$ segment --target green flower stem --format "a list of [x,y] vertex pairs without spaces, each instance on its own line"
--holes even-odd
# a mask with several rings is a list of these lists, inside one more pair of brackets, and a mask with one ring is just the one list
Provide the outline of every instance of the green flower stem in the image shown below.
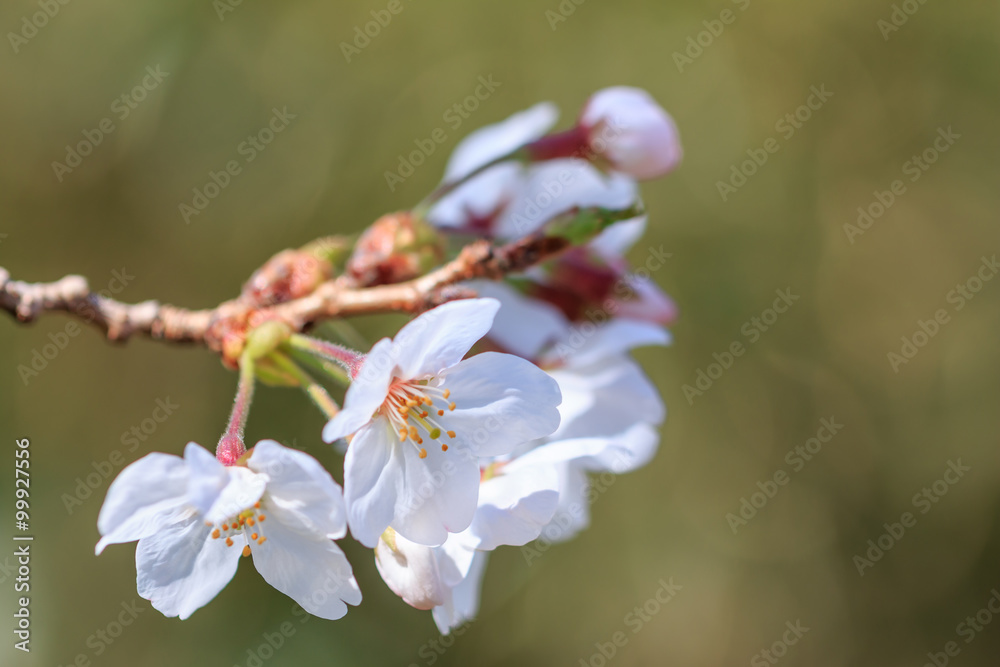
[[366,349],[370,348],[370,344],[349,322],[339,319],[335,319],[324,322],[317,327],[317,331],[324,335],[338,340],[344,344],[359,349]]
[[276,366],[289,375],[296,378],[301,386],[324,415],[331,419],[339,413],[340,409],[336,402],[330,396],[324,387],[318,383],[285,354],[276,350],[267,357]]
[[580,245],[595,237],[613,223],[634,218],[642,215],[644,211],[641,205],[634,205],[625,209],[611,209],[596,207],[581,208],[569,211],[553,219],[546,224],[543,231],[546,236],[565,238],[571,245]]
[[295,361],[312,368],[330,379],[345,388],[349,386],[351,382],[349,374],[343,368],[324,358],[318,357],[299,349],[290,346],[286,346],[285,350],[292,358]]
[[295,348],[334,362],[342,366],[352,376],[359,370],[364,359],[364,355],[341,345],[299,334],[292,334],[287,341],[290,346]]

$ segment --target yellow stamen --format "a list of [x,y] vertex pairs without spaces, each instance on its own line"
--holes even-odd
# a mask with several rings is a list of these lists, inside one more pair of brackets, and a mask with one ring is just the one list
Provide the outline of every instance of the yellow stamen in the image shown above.
[[443,416],[444,414],[444,410],[442,409],[438,409],[437,412],[438,416]]
[[441,448],[443,452],[447,452],[448,450],[448,446],[447,444],[443,444],[442,443]]
[[454,438],[456,437],[456,433],[454,431],[450,430],[448,432],[447,430],[447,434],[450,438]]
[[258,538],[258,533],[255,532],[251,534],[251,539],[253,540],[257,540]]
[[450,397],[450,393],[451,393],[449,389],[445,389],[443,392],[443,396],[446,400],[447,399]]
[[267,539],[267,537],[263,537],[262,535],[257,541],[258,545],[262,545]]
[[262,514],[261,514],[257,517],[259,522],[262,522],[266,520],[266,515]]
[[233,546],[233,541],[231,537],[227,537],[225,541],[227,546],[229,546],[229,547]]
[[426,449],[420,449],[418,455],[420,459],[422,459],[426,458],[427,454],[427,453]]
[[456,403],[454,402],[450,402],[448,408],[450,411],[454,411],[456,408]]
[[251,555],[251,550],[249,545],[245,545],[243,548],[242,555],[243,557],[247,557]]
[[220,530],[218,529],[214,529],[211,534],[212,538],[217,540],[220,536]]

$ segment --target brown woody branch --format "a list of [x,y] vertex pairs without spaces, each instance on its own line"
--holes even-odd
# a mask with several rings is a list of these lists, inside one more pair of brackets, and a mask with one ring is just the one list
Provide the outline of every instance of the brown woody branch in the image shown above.
[[8,272],[0,266],[0,309],[9,312],[22,322],[31,322],[45,313],[62,311],[100,329],[110,341],[124,341],[134,335],[169,341],[203,344],[225,356],[224,347],[229,336],[243,337],[248,326],[265,320],[278,319],[299,333],[322,320],[364,314],[391,312],[418,313],[450,300],[472,296],[471,291],[456,284],[474,278],[496,279],[527,268],[569,246],[567,239],[536,234],[497,248],[482,240],[468,245],[455,259],[422,277],[396,284],[359,288],[343,278],[326,280],[309,294],[273,305],[255,303],[245,295],[207,310],[189,310],[153,301],[127,304],[95,294],[82,276],[71,275],[51,283],[29,283],[11,280]]

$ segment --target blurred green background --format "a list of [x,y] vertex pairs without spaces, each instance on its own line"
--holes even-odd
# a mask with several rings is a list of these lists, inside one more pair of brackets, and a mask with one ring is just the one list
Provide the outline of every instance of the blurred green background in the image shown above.
[[[33,652],[15,652],[9,629],[0,647],[3,665],[69,665],[80,655],[95,665],[255,665],[252,653],[288,620],[296,630],[264,664],[604,665],[599,647],[624,630],[628,641],[607,664],[724,665],[921,666],[956,641],[949,665],[994,665],[1000,648],[1000,625],[958,626],[985,607],[1000,579],[1000,534],[997,530],[1000,281],[987,282],[960,311],[947,295],[1000,249],[998,9],[996,2],[907,2],[912,14],[898,30],[882,34],[894,11],[890,1],[561,2],[557,2],[411,2],[348,62],[341,47],[388,2],[345,2],[223,3],[96,0],[66,4],[27,40],[5,37],[0,64],[0,264],[21,280],[50,280],[76,272],[128,302],[152,298],[189,307],[209,307],[235,294],[246,277],[272,253],[329,233],[359,230],[383,213],[412,205],[437,183],[450,151],[467,132],[545,99],[560,104],[565,128],[590,92],[615,83],[646,87],[677,118],[687,154],[681,170],[642,188],[652,217],[648,236],[631,253],[638,265],[661,245],[673,258],[653,276],[681,305],[672,348],[638,353],[670,408],[659,455],[649,467],[617,480],[594,502],[592,529],[527,564],[519,549],[502,549],[491,558],[479,619],[441,655],[430,642],[439,637],[428,613],[409,609],[382,584],[370,553],[345,540],[366,600],[338,623],[292,616],[292,601],[267,586],[247,562],[219,598],[185,622],[163,618],[135,594],[133,546],[113,547],[95,559],[96,519],[108,480],[69,514],[62,498],[118,450],[130,461],[152,450],[179,453],[189,439],[211,446],[224,426],[236,380],[209,352],[138,340],[119,348],[87,329],[26,383],[17,371],[69,321],[53,315],[28,328],[0,320],[0,418],[4,456],[0,495],[11,508],[14,438],[32,439]],[[298,392],[263,389],[250,419],[249,438],[274,437],[336,464],[319,437],[322,419]],[[237,146],[284,108],[297,117],[188,225],[177,208],[231,159],[244,160]],[[447,141],[392,192],[383,175],[436,128],[445,129]],[[682,389],[736,340],[748,350],[703,394],[688,401]],[[917,521],[862,577],[854,560],[908,510]],[[789,480],[735,535],[726,518],[781,469]],[[78,166],[58,179],[52,165],[107,117],[115,128]],[[724,202],[718,186],[771,136],[781,148]],[[909,362],[894,370],[887,359],[940,308],[950,317]],[[624,618],[670,578],[684,589],[634,634]],[[753,343],[740,329],[772,304],[777,289],[790,289],[800,299]],[[442,116],[489,75],[502,85],[455,129]],[[831,417],[844,428],[799,470],[785,459]],[[861,236],[844,230],[898,178],[906,189]],[[903,169],[949,127],[960,136],[915,182]],[[807,100],[814,85],[834,94],[791,135],[775,125]],[[158,399],[178,407],[131,453],[121,435],[152,417]],[[17,34],[40,5],[19,0],[0,6],[0,31]],[[913,504],[958,459],[971,469],[936,503]],[[0,612],[11,626],[14,598],[9,541],[0,550]],[[125,118],[118,99],[158,66],[167,74]],[[133,600],[144,610],[110,645],[97,638]],[[809,629],[794,645],[772,647],[796,620]],[[12,510],[2,509],[3,540],[10,540]],[[728,8],[729,25],[711,24]]]

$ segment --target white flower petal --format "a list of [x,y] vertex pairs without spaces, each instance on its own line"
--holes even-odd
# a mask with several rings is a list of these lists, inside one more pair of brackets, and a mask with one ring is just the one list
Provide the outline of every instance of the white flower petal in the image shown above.
[[199,517],[193,516],[184,521],[161,527],[157,533],[140,539],[136,551],[137,587],[139,594],[166,616],[184,619],[213,599],[234,576],[241,553],[241,540],[232,547],[227,547],[224,540],[210,538],[210,530]]
[[493,220],[514,196],[523,183],[524,173],[524,164],[513,162],[499,164],[479,174],[446,195],[436,202],[427,215],[429,221],[434,225],[441,228],[450,228],[491,237]]
[[418,609],[427,610],[444,603],[450,596],[450,592],[441,575],[438,565],[438,548],[413,543],[397,533],[394,537],[394,548],[380,538],[375,550],[377,569],[389,588],[411,606]]
[[189,475],[187,495],[189,503],[202,515],[206,514],[217,501],[223,490],[230,482],[230,477],[225,466],[220,462],[205,448],[193,442],[186,444],[184,452],[184,459]]
[[543,136],[555,123],[558,118],[558,110],[552,103],[544,102],[511,116],[502,122],[479,129],[469,135],[459,143],[453,152],[447,166],[444,181],[449,182],[458,180],[480,167],[517,149]]
[[102,536],[95,549],[99,555],[106,545],[133,541],[153,533],[162,525],[163,517],[184,505],[189,472],[180,457],[153,452],[141,458],[123,469],[110,487],[98,518],[98,529]]
[[461,582],[452,589],[452,596],[450,601],[444,605],[437,607],[433,610],[433,617],[440,632],[446,634],[469,620],[473,619],[478,612],[480,594],[483,578],[488,560],[488,552],[474,552],[467,575]]
[[475,548],[486,551],[492,550],[502,545],[521,546],[537,538],[543,528],[552,518],[556,510],[559,498],[559,477],[556,467],[549,465],[521,466],[509,473],[504,472],[482,483],[477,511],[468,532],[476,538]]
[[307,612],[325,619],[334,620],[341,618],[348,612],[347,604],[356,605],[361,602],[361,594],[347,558],[332,540],[306,536],[277,521],[269,521],[262,529],[268,539],[264,544],[253,544],[251,548],[254,564],[264,579],[275,588],[293,599]]
[[302,532],[307,532],[330,539],[341,539],[346,533],[346,511],[341,488],[327,471],[312,457],[303,452],[285,447],[274,441],[266,440],[257,443],[247,463],[251,470],[265,474],[268,479],[266,490],[269,513],[282,522]]
[[568,463],[582,470],[593,472],[609,472],[620,474],[633,471],[647,464],[655,454],[659,440],[658,430],[648,424],[638,423],[613,436],[572,438],[545,443],[515,459],[503,469],[512,476],[537,467],[543,468],[558,464]]
[[552,520],[541,532],[541,538],[548,543],[560,543],[570,540],[590,526],[590,501],[589,497],[590,481],[586,473],[581,469],[569,464],[559,465],[560,483],[560,493],[558,506]]
[[553,439],[616,435],[638,422],[660,424],[665,416],[665,408],[657,390],[637,364],[623,355],[603,359],[587,366],[556,370],[549,373],[558,383],[562,392],[563,401],[560,407],[561,423],[552,435]]
[[647,224],[647,216],[643,215],[638,217],[618,222],[610,226],[604,230],[587,244],[590,248],[606,260],[610,261],[622,258],[625,254],[642,236],[645,232]]
[[617,172],[605,174],[588,162],[571,158],[565,158],[546,161],[531,165],[522,188],[517,192],[517,196],[504,210],[495,225],[496,236],[505,239],[519,238],[535,231],[555,217],[578,207],[599,207],[617,210],[625,209],[639,202],[637,185],[632,178]]
[[620,474],[632,471],[648,463],[655,453],[659,439],[658,430],[647,424],[636,424],[614,437],[580,438],[561,440],[541,445],[510,462],[503,470],[510,475],[518,474],[526,469],[555,466],[559,473],[559,496],[558,505],[550,523],[541,529],[541,538],[550,543],[566,541],[588,527],[590,520],[588,489],[590,482],[586,472]]
[[472,281],[468,284],[482,296],[500,300],[501,305],[488,336],[506,351],[526,359],[536,359],[546,346],[564,337],[569,331],[569,323],[560,311],[550,304],[523,295],[504,283],[489,281]]
[[478,541],[466,530],[460,533],[451,533],[443,545],[434,548],[439,556],[439,566],[443,580],[450,589],[458,585],[467,577],[477,552],[474,545]]
[[397,361],[393,344],[389,339],[381,339],[372,349],[366,357],[357,377],[353,380],[346,393],[343,409],[325,425],[322,436],[325,442],[330,443],[353,433],[369,422],[386,398],[390,382],[396,369]]
[[240,466],[234,466],[225,468],[228,478],[228,482],[218,495],[211,507],[203,514],[204,520],[214,523],[219,523],[253,506],[263,496],[268,480],[266,475],[254,473],[247,468]]
[[591,472],[607,471],[617,474],[631,472],[648,464],[656,453],[660,438],[659,430],[648,424],[640,423],[634,425],[622,434],[614,439],[611,447],[605,448],[586,456],[577,457],[575,464]]
[[560,389],[550,376],[535,365],[516,356],[492,352],[487,352],[468,358],[442,374],[443,385],[451,390],[451,399],[458,407],[441,418],[441,423],[452,431],[480,457],[499,456],[510,452],[521,443],[548,435],[559,426]]
[[384,418],[378,418],[357,432],[348,448],[344,465],[345,487],[344,491],[349,525],[354,538],[369,548],[374,548],[380,536],[389,525],[392,520],[397,499],[403,488],[403,454],[396,445],[398,438]]
[[670,343],[670,335],[664,328],[648,322],[616,318],[605,324],[597,326],[590,324],[574,326],[543,360],[542,365],[559,363],[572,367],[583,367],[600,361],[606,358],[615,357],[637,347],[653,345],[666,345]]
[[652,279],[638,277],[633,274],[627,274],[625,279],[632,290],[632,298],[619,300],[617,313],[618,317],[649,321],[660,325],[669,326],[678,318],[678,306]]
[[461,361],[470,348],[488,332],[500,305],[496,300],[479,298],[453,301],[427,311],[404,326],[394,338],[393,342],[398,358],[399,377],[406,379],[417,378],[427,375],[435,375]]
[[397,500],[392,525],[398,534],[415,543],[434,546],[444,543],[449,534],[465,530],[471,522],[476,509],[479,487],[479,467],[477,458],[457,441],[452,444],[447,452],[442,452],[437,443],[425,441],[426,457],[421,459],[415,446],[409,441],[397,445],[403,456],[403,488]]

